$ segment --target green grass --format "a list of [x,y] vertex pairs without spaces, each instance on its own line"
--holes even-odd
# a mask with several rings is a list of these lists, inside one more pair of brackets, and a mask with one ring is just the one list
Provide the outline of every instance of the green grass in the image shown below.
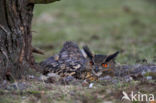
[[[154,63],[154,57],[156,57],[156,39],[155,41],[156,35],[156,9],[155,2],[151,0],[96,0],[98,1],[92,0],[64,0],[52,4],[42,5],[36,5],[35,7],[32,31],[37,31],[33,35],[33,45],[42,49],[45,51],[45,56],[35,55],[36,60],[39,61],[43,60],[48,57],[53,55],[58,52],[61,48],[63,43],[68,40],[77,42],[81,46],[87,43],[93,52],[97,53],[109,54],[119,50],[123,51],[116,60],[122,64],[132,64],[137,63],[135,62],[139,60],[146,59],[150,63]],[[45,49],[43,45],[53,45],[53,48]]]

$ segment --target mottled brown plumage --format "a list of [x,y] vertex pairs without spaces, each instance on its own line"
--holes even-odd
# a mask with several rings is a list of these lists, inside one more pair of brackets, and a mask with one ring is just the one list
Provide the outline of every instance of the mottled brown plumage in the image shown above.
[[53,56],[42,62],[39,64],[43,67],[44,71],[44,74],[51,72],[56,73],[63,77],[72,76],[78,79],[96,80],[100,77],[103,76],[104,76],[104,74],[110,71],[113,71],[114,67],[114,58],[117,56],[118,52],[117,52],[113,54],[108,56],[106,55],[95,55],[91,53],[90,49],[86,46],[83,47],[84,53],[86,53],[86,57],[85,57],[80,49],[76,43],[72,42],[69,41],[64,44],[62,50],[57,55]]

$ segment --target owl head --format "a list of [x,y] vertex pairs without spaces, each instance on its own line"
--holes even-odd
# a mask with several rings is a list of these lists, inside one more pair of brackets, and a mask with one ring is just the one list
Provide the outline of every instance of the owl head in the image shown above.
[[93,74],[98,77],[102,75],[104,71],[105,72],[110,70],[110,69],[112,70],[114,66],[115,62],[114,61],[115,57],[118,55],[119,51],[116,52],[112,54],[108,55],[97,54],[93,54],[88,47],[89,46],[84,46],[83,49],[86,55],[87,55],[88,61],[90,63],[88,63],[90,66],[92,71],[92,75]]

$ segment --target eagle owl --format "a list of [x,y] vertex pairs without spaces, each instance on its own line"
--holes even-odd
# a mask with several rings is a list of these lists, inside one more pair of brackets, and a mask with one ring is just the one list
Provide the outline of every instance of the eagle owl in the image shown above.
[[82,79],[95,80],[109,72],[114,68],[114,60],[116,56],[117,56],[119,52],[117,52],[107,56],[107,55],[96,54],[94,55],[87,46],[84,46],[82,50],[80,49],[76,43],[69,41],[67,42],[65,42],[61,51],[56,55],[51,57],[40,63],[41,67],[43,68],[44,74],[47,74],[49,72],[57,73],[59,75],[63,77],[72,76],[78,79]]
[[95,54],[95,55],[92,53],[88,47],[89,46],[84,46],[83,49],[87,56],[88,62],[88,63],[90,66],[86,69],[90,71],[89,72],[88,71],[85,78],[89,78],[90,80],[94,80],[100,78],[98,77],[102,77],[106,75],[113,75],[114,73],[114,71],[113,71],[115,68],[115,58],[118,54],[119,53],[118,51],[110,55]]

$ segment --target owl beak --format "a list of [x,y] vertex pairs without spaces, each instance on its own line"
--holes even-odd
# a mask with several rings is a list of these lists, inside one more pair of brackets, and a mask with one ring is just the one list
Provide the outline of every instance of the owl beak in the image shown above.
[[[100,77],[102,74],[102,72],[95,72],[96,71],[92,69],[93,76],[94,75],[98,77]],[[99,71],[99,69],[97,70]]]
[[94,70],[96,73],[99,72],[99,69],[97,65]]
[[101,73],[98,67],[99,66],[95,66],[94,70],[93,68],[92,71],[93,75],[97,76],[98,77],[102,75],[102,71]]

